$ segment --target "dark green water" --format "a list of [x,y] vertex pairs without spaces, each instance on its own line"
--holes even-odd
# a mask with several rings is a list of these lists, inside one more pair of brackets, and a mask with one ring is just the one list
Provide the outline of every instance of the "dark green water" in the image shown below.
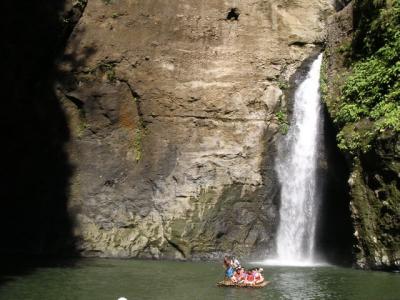
[[348,299],[371,300],[400,299],[400,274],[362,271],[335,267],[298,268],[284,267],[265,267],[265,277],[272,283],[264,289],[249,289],[219,288],[214,285],[223,277],[223,267],[219,264],[201,262],[197,263],[98,259],[89,259],[75,262],[71,264],[63,264],[56,266],[36,268],[27,274],[2,277],[0,288],[0,299],[20,300],[44,300],[51,299],[98,300],[107,299],[116,300],[120,297],[125,297],[129,300],[138,299],[286,299]]

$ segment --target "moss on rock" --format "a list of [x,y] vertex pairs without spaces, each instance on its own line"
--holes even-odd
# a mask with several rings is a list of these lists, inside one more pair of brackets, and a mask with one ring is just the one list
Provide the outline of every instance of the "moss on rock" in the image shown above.
[[[400,25],[400,3],[390,1],[381,1],[375,4],[370,1],[357,0],[331,18],[326,53],[322,71],[322,83],[321,88],[326,105],[338,132],[337,138],[338,146],[346,156],[352,171],[349,180],[351,199],[350,206],[354,228],[355,242],[354,246],[355,262],[358,267],[378,269],[400,269],[400,175],[399,171],[400,153],[398,114],[399,97],[396,93],[400,72],[396,71],[399,65],[398,46],[399,33],[392,30]],[[389,50],[395,50],[396,55]],[[398,115],[395,121],[393,115]]]

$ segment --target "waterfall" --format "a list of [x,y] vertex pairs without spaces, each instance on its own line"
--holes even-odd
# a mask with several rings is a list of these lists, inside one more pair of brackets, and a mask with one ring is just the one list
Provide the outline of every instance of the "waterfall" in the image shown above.
[[283,141],[278,146],[278,156],[276,162],[276,169],[281,186],[281,197],[280,220],[277,236],[277,258],[275,262],[282,265],[305,265],[314,263],[314,249],[317,214],[319,200],[316,191],[316,173],[318,138],[318,133],[322,116],[319,91],[320,70],[322,59],[322,53],[312,64],[306,77],[296,90],[293,114],[289,130]]

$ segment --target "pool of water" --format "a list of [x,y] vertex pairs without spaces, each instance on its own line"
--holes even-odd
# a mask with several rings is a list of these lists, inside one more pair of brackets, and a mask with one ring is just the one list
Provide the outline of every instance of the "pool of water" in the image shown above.
[[23,273],[13,272],[2,275],[0,283],[0,299],[15,300],[19,299],[30,300],[64,299],[85,300],[116,300],[120,297],[124,297],[129,300],[138,299],[197,299],[201,300],[218,299],[325,299],[396,300],[400,299],[400,274],[392,273],[361,271],[330,266],[314,267],[264,267],[264,276],[272,283],[263,289],[218,288],[215,283],[223,278],[223,269],[221,264],[205,262],[142,261],[138,260],[94,259],[85,259],[71,262],[63,262],[35,268]]

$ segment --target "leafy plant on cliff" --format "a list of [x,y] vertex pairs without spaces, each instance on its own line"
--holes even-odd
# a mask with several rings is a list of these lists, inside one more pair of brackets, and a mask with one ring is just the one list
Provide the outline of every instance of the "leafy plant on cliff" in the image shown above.
[[288,117],[286,113],[286,112],[283,111],[281,110],[276,113],[276,117],[278,121],[280,132],[283,134],[287,134],[287,133],[289,129]]
[[101,72],[105,74],[108,81],[111,82],[115,82],[116,78],[115,67],[116,63],[115,62],[101,61],[97,66],[97,67]]
[[289,83],[287,81],[283,80],[279,80],[278,83],[278,87],[282,90],[287,90],[289,87]]
[[73,2],[73,6],[75,7],[78,7],[82,9],[86,7],[87,3],[87,0],[76,0]]
[[[400,132],[400,24],[400,2],[383,1],[373,4],[368,1],[358,1],[358,10],[363,5],[373,5],[373,11],[368,11],[366,16],[359,18],[358,30],[353,43],[353,57],[355,61],[352,66],[352,73],[347,79],[342,89],[341,102],[335,121],[341,130],[338,135],[339,147],[352,153],[360,151],[367,152],[370,148],[371,143],[383,133],[388,131],[398,133]],[[368,122],[369,126],[359,126]]]

